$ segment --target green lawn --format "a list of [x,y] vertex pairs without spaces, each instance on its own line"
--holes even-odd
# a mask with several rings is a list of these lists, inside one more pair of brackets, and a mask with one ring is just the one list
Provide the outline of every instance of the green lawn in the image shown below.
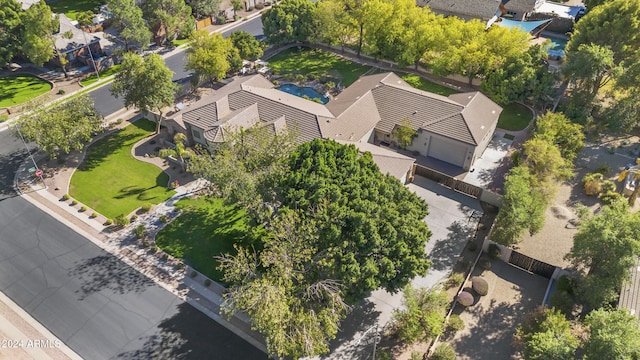
[[190,41],[189,37],[184,39],[176,39],[171,42],[172,46],[177,47]]
[[442,85],[434,83],[417,75],[409,74],[400,74],[403,80],[415,88],[419,89],[444,96],[448,96],[455,93],[458,93],[458,91]]
[[[116,73],[120,70],[120,65],[118,64],[106,69],[106,70],[100,72],[101,79],[105,78]],[[96,75],[94,74],[89,76],[81,81],[81,84],[85,87],[94,83],[98,80]]]
[[221,198],[207,197],[187,198],[177,201],[176,206],[186,211],[160,231],[156,238],[156,244],[165,251],[175,257],[184,259],[186,263],[212,279],[220,281],[223,274],[217,269],[218,263],[214,256],[230,253],[235,254],[233,244],[239,244],[245,247],[251,246],[257,238],[249,225],[246,210],[234,205],[227,205]]
[[533,118],[533,115],[530,109],[520,104],[516,103],[512,103],[503,107],[503,110],[499,118],[497,127],[503,129],[513,131],[518,131],[523,129],[528,126]]
[[269,66],[275,73],[282,74],[298,74],[311,75],[315,78],[332,78],[341,80],[345,87],[349,86],[354,82],[363,74],[371,68],[363,66],[341,58],[335,55],[320,50],[305,48],[292,47],[272,57],[268,60]]
[[121,214],[128,214],[145,203],[157,204],[171,197],[175,192],[167,189],[168,176],[157,167],[151,164],[134,159],[131,153],[132,146],[138,141],[151,134],[155,129],[155,124],[147,120],[139,120],[123,129],[102,139],[89,147],[86,159],[72,176],[70,184],[70,196],[109,218],[114,218]]
[[100,5],[106,3],[106,0],[49,0],[51,1],[46,1],[49,6],[54,14],[64,13],[68,17],[73,20],[76,20],[79,13],[89,10],[93,11],[95,14],[99,9]]
[[47,92],[51,90],[51,86],[49,83],[31,75],[12,75],[14,76],[2,77],[0,79],[0,107],[11,107],[23,103]]

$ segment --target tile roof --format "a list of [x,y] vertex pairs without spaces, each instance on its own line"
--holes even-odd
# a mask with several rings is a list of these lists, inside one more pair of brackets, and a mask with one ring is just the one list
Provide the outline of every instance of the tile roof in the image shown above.
[[375,127],[380,120],[380,116],[372,93],[369,91],[361,96],[336,118],[327,118],[320,122],[321,131],[324,138],[330,138],[336,140],[344,140],[355,141],[360,139],[368,132]]
[[498,12],[500,1],[498,0],[422,0],[419,5],[425,5],[432,9],[436,13],[456,14],[462,17],[468,17],[482,19],[491,19]]
[[463,116],[471,134],[476,143],[480,143],[485,136],[487,132],[497,121],[503,109],[497,104],[480,92],[472,92],[468,93],[451,94],[449,98],[464,105],[465,109],[461,112]]
[[[78,49],[87,45],[87,43],[92,44],[100,41],[101,39],[92,34],[88,34],[75,26],[70,19],[63,14],[59,14],[59,23],[60,25],[58,33],[54,35],[56,49],[60,50],[63,53]],[[67,33],[71,34],[70,38],[65,37]]]
[[367,152],[371,153],[374,161],[383,174],[389,174],[399,179],[405,176],[415,162],[415,159],[390,150],[376,145],[364,142],[355,142],[336,140],[339,143],[348,145],[352,144],[356,146],[361,153]]
[[624,285],[621,291],[619,301],[618,307],[622,309],[628,309],[632,315],[640,318],[640,258],[637,262],[630,270],[630,278]]
[[501,0],[506,10],[510,11],[514,11],[522,13],[526,13],[533,12],[539,0]]

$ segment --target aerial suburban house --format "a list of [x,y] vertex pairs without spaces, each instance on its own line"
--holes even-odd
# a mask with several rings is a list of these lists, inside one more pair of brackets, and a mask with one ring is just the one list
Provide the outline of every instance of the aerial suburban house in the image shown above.
[[545,0],[445,0],[417,0],[418,6],[427,6],[434,12],[446,16],[455,16],[465,20],[478,19],[484,21],[489,27],[498,17],[505,17],[519,21],[523,21],[534,12],[536,8],[543,4]]
[[446,97],[413,88],[394,73],[389,72],[362,77],[324,105],[277,90],[272,83],[259,74],[235,79],[212,95],[203,98],[169,117],[165,123],[168,135],[178,132],[185,132],[191,144],[200,144],[204,146],[226,141],[229,132],[259,124],[273,127],[274,131],[294,130],[300,143],[317,138],[330,139],[355,145],[362,151],[370,151],[383,172],[392,174],[405,182],[410,175],[415,158],[396,152],[397,142],[392,134],[394,127],[409,123],[416,135],[406,150],[415,157],[424,156],[446,162],[462,169],[469,169],[486,148],[492,138],[502,108],[479,92],[460,93]]
[[[59,32],[54,35],[55,39],[55,44],[56,50],[60,56],[66,57],[69,63],[79,61],[87,65],[91,64],[89,48],[95,58],[101,56],[102,52],[100,42],[100,38],[90,33],[88,34],[76,27],[73,21],[63,14],[58,14],[60,25]],[[59,60],[57,58],[51,59],[59,65]]]

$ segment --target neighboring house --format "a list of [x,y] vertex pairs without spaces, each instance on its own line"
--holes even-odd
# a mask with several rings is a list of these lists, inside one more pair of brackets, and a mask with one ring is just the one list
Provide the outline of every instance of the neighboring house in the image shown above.
[[37,3],[41,0],[22,0],[18,1],[21,3],[22,10],[26,10],[32,6],[32,5]]
[[436,13],[446,16],[455,16],[465,20],[478,19],[484,21],[489,27],[499,17],[504,16],[516,20],[523,21],[538,8],[545,0],[417,0],[418,6],[427,6]]
[[529,17],[540,6],[546,1],[542,0],[502,0],[503,16],[519,21],[523,21]]
[[[100,42],[100,38],[90,33],[87,33],[76,27],[74,22],[63,14],[58,14],[60,25],[59,32],[54,35],[55,39],[55,46],[58,53],[62,56],[66,57],[69,62],[79,61],[87,65],[91,64],[90,53],[89,55],[88,47],[90,48],[94,58],[99,57],[102,53]],[[54,57],[53,61],[60,65],[58,59]]]
[[345,143],[353,143],[363,151],[371,151],[382,172],[391,174],[404,181],[411,175],[414,159],[372,144],[396,146],[396,142],[392,135],[393,129],[408,120],[417,134],[408,148],[414,155],[434,158],[454,165],[463,169],[469,169],[486,148],[493,135],[502,108],[479,92],[462,93],[445,97],[413,88],[394,73],[384,73],[362,77],[325,105],[319,104],[275,89],[273,84],[260,75],[236,78],[212,95],[204,98],[168,118],[165,124],[169,133],[182,132],[186,133],[190,143],[207,146],[228,140],[226,134],[241,127],[246,128],[258,124],[273,126],[276,131],[287,129],[295,131],[300,142],[305,142],[317,138],[331,139]]
[[640,319],[640,258],[637,262],[630,270],[630,276],[628,281],[624,285],[621,291],[618,306],[621,309],[627,309],[630,313]]

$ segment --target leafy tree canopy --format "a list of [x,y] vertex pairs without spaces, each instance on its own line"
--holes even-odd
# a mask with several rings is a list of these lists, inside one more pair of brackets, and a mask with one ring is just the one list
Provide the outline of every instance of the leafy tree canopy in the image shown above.
[[548,142],[556,145],[559,149],[562,157],[568,162],[572,162],[584,146],[584,140],[585,136],[582,130],[582,126],[571,122],[564,114],[548,112],[536,118],[536,128],[534,132],[534,136],[543,139]]
[[623,201],[617,201],[610,205],[603,207],[601,212],[596,215],[588,214],[582,219],[574,239],[572,250],[566,257],[579,269],[584,269],[583,279],[580,283],[583,297],[592,308],[597,308],[614,302],[617,298],[623,283],[628,276],[630,267],[635,264],[635,256],[640,255],[640,213],[630,213],[628,205]]
[[298,41],[308,41],[314,39],[318,28],[317,18],[315,17],[316,3],[306,0],[283,0],[262,14],[262,18],[264,34],[270,44],[277,45]]
[[165,32],[165,36],[168,41],[172,41],[178,37],[185,38],[191,35],[195,28],[195,20],[191,15],[193,10],[182,0],[145,0],[143,3],[143,11],[151,26],[152,32],[162,27]]
[[143,16],[141,8],[136,5],[135,0],[107,0],[107,7],[112,15],[112,18],[121,38],[125,41],[125,45],[128,51],[131,45],[137,46],[141,49],[145,49],[149,44],[152,35],[148,28]]
[[227,74],[232,68],[232,61],[234,67],[238,67],[238,58],[241,66],[241,60],[237,51],[230,39],[224,39],[221,34],[217,33],[210,34],[205,30],[198,30],[191,36],[190,46],[187,50],[187,62],[184,69],[195,71],[197,75],[209,78],[212,83],[217,80],[225,78]]
[[550,360],[571,360],[575,359],[575,353],[580,341],[571,331],[571,324],[560,311],[541,307],[535,310],[527,316],[524,322],[518,329],[515,337],[522,346],[523,354],[525,359]]
[[95,109],[92,98],[85,94],[60,104],[45,108],[41,107],[20,118],[16,126],[28,141],[34,141],[54,158],[61,154],[67,154],[72,151],[82,150],[85,144],[90,141],[93,135],[101,130],[102,118]]
[[438,289],[414,289],[409,283],[403,291],[404,304],[405,308],[401,310],[397,309],[394,312],[394,317],[400,338],[408,343],[412,343],[418,340],[424,341],[428,341],[444,333],[445,327],[446,310],[449,302],[446,294]]
[[252,61],[262,57],[264,51],[263,48],[263,43],[255,38],[254,36],[245,31],[236,31],[231,34],[230,39],[233,44],[239,51],[239,56],[243,59],[250,60]]
[[200,18],[204,18],[218,13],[220,9],[220,5],[221,1],[219,0],[188,0],[187,3],[191,8],[195,17]]
[[0,0],[0,23],[0,64],[4,65],[12,60],[15,54],[17,54],[20,50],[20,39],[24,30],[21,19],[22,12],[21,5],[17,0]]
[[154,112],[156,119],[156,133],[159,133],[162,119],[163,109],[168,106],[172,105],[179,87],[172,82],[173,73],[166,65],[163,58],[157,54],[153,54],[149,55],[144,58],[132,53],[126,53],[122,62],[120,70],[116,75],[112,87],[111,92],[114,96],[118,97],[122,96],[126,107],[134,106],[143,111]]
[[588,360],[603,359],[636,359],[640,357],[640,327],[638,323],[638,319],[626,310],[619,309],[611,310],[599,309],[590,313],[585,319],[585,324],[589,325],[590,335],[584,346],[584,358]]
[[29,60],[40,67],[46,62],[53,58],[55,50],[54,46],[53,33],[58,31],[59,27],[58,17],[54,16],[49,6],[42,0],[36,3],[31,6],[23,13],[22,20],[25,31],[23,32],[22,45],[22,50]]

